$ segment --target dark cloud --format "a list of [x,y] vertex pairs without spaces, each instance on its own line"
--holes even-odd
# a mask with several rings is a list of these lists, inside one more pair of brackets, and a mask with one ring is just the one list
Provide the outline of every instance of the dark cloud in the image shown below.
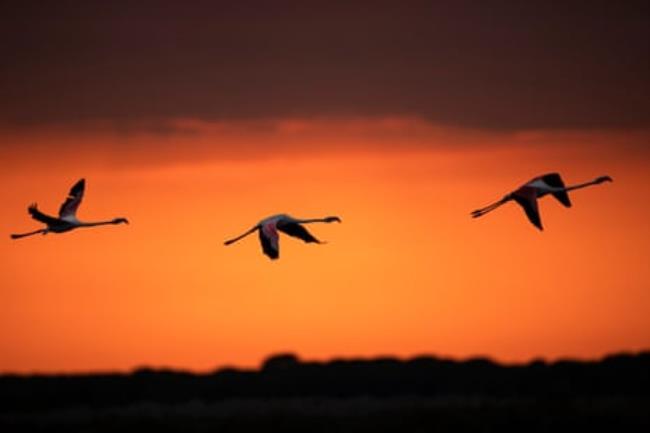
[[176,1],[108,2],[4,2],[0,9],[0,101],[0,121],[11,126],[103,120],[131,125],[145,119],[190,118],[213,120],[325,116],[418,116],[439,124],[497,129],[645,127],[650,126],[650,7],[647,1],[608,2],[472,2],[466,1],[378,2],[257,2]]

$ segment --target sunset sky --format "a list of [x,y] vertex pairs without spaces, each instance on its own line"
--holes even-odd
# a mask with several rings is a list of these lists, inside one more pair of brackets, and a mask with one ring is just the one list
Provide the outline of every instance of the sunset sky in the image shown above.
[[[143,365],[207,371],[224,365],[254,367],[270,353],[290,351],[308,359],[432,354],[460,358],[481,355],[508,362],[567,357],[595,358],[611,352],[650,349],[650,82],[650,14],[647,2],[591,2],[588,9],[575,2],[478,5],[450,0],[437,2],[361,2],[336,7],[329,2],[145,2],[103,5],[66,1],[32,6],[19,2],[0,6],[0,52],[5,60],[0,68],[0,228],[0,372],[46,372],[127,371]],[[534,176],[559,171],[567,183],[580,183],[607,173],[615,182],[573,192],[571,210],[548,197],[540,201],[544,232],[534,229],[516,203],[473,221],[468,213],[497,199]],[[262,255],[256,236],[226,248],[222,243],[274,212],[303,217],[341,216],[343,223],[308,227],[326,245],[307,245],[293,238],[281,238],[281,259],[275,262]],[[31,202],[54,215],[73,182],[86,177],[86,194],[77,216],[84,221],[126,216],[131,223],[11,241],[9,234],[40,228],[25,211]]]

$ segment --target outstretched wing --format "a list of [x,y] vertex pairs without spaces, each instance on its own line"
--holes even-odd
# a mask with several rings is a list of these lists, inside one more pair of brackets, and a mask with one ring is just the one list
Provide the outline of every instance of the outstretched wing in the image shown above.
[[318,239],[313,236],[309,231],[299,224],[291,222],[289,223],[278,224],[277,229],[289,235],[300,239],[307,243],[321,243]]
[[47,225],[52,225],[58,223],[59,221],[58,219],[52,216],[47,215],[39,211],[37,208],[36,202],[28,207],[28,212],[31,216],[34,219]]
[[279,237],[274,223],[268,223],[261,226],[259,232],[259,236],[262,247],[263,252],[270,258],[274,260],[279,258]]
[[531,223],[541,230],[543,229],[539,212],[536,193],[534,188],[527,187],[523,187],[512,194],[513,199],[522,207]]
[[60,206],[59,214],[60,218],[74,217],[83,197],[85,186],[85,179],[82,178],[71,188],[68,196],[64,203]]
[[[564,189],[565,185],[562,179],[558,173],[552,173],[542,176],[541,178],[545,183],[552,187],[556,188],[560,188]],[[572,204],[568,195],[567,191],[556,191],[551,194],[566,207],[571,207]]]

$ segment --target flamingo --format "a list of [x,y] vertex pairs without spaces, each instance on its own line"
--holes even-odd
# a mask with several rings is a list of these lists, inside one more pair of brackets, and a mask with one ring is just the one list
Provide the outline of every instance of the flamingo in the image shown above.
[[90,227],[109,224],[119,224],[123,223],[128,224],[127,218],[115,218],[111,220],[94,222],[83,222],[78,220],[76,216],[76,212],[83,198],[85,186],[85,179],[82,178],[70,189],[69,194],[65,201],[61,206],[59,212],[59,218],[39,212],[36,202],[28,207],[28,212],[33,219],[46,224],[46,228],[22,234],[11,234],[11,239],[16,239],[40,233],[44,235],[50,232],[57,233],[61,233],[82,227]]
[[506,195],[500,200],[483,208],[474,211],[470,214],[473,218],[477,218],[486,214],[494,210],[500,206],[512,200],[516,202],[522,207],[531,223],[539,229],[543,231],[543,228],[538,208],[537,199],[549,194],[553,195],[562,204],[566,207],[571,207],[571,202],[568,195],[569,191],[603,183],[604,182],[613,182],[612,178],[608,176],[601,176],[591,181],[566,187],[559,173],[549,173],[544,175],[534,178],[514,191]]
[[279,258],[279,236],[278,231],[300,239],[307,243],[315,243],[319,244],[323,243],[316,238],[303,227],[302,224],[321,222],[327,223],[336,222],[341,222],[340,218],[336,216],[329,216],[324,218],[304,219],[298,219],[285,214],[280,214],[265,218],[253,227],[244,233],[234,238],[223,242],[226,246],[238,241],[256,231],[259,231],[259,237],[262,247],[263,253],[267,255],[270,259],[274,260]]

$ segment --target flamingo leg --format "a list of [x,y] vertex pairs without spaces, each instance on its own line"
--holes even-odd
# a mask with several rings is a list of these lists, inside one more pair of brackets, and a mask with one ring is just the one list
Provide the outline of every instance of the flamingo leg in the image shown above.
[[26,237],[40,233],[44,235],[48,233],[48,229],[40,229],[35,231],[19,234],[12,234],[10,235],[11,239],[17,239],[21,238]]
[[229,245],[233,243],[238,241],[254,232],[259,228],[257,226],[252,228],[243,234],[231,239],[225,241],[223,245]]
[[510,200],[510,196],[507,196],[502,199],[498,201],[483,208],[478,209],[471,212],[471,216],[474,218],[477,218],[486,214],[496,209]]

